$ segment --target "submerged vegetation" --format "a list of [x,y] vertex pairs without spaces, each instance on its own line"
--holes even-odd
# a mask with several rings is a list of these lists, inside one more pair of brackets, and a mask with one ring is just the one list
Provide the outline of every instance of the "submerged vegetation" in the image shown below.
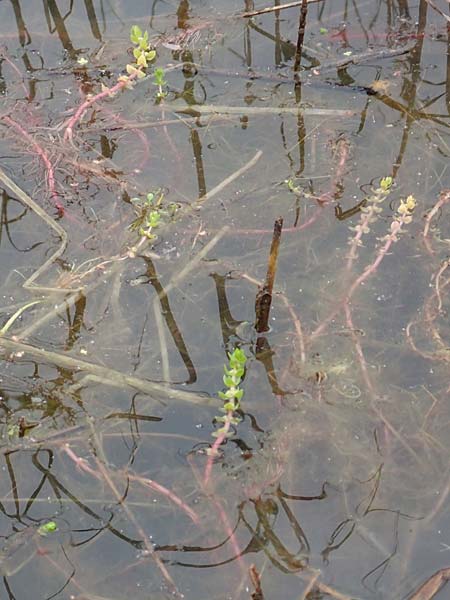
[[239,599],[432,600],[447,592],[450,569],[447,562],[450,492],[448,423],[450,184],[448,176],[450,100],[450,72],[447,66],[448,17],[437,1],[381,0],[375,3],[322,0],[279,3],[176,1],[175,5],[96,1],[83,4],[48,1],[42,15],[30,0],[0,4],[0,29],[7,44],[0,53],[3,112],[0,119],[2,209],[0,223],[0,449],[0,598],[55,600]]

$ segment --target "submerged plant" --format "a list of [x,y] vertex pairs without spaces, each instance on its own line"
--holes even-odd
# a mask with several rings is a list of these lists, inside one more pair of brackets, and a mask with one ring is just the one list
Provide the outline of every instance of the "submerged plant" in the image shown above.
[[134,46],[133,51],[133,55],[135,59],[135,63],[127,63],[126,68],[127,74],[120,75],[117,79],[117,83],[110,88],[102,83],[102,91],[95,95],[88,97],[83,104],[79,107],[71,118],[67,121],[64,136],[65,139],[72,139],[73,128],[82,117],[88,108],[98,101],[108,97],[113,97],[120,91],[124,89],[132,89],[134,80],[146,77],[146,70],[150,62],[154,60],[156,56],[156,51],[152,49],[149,43],[149,36],[147,31],[143,31],[136,25],[131,28],[130,35],[130,39]]
[[353,262],[357,256],[357,249],[363,245],[361,239],[363,235],[370,232],[370,225],[377,220],[379,214],[382,210],[380,205],[390,193],[392,187],[393,181],[392,177],[383,177],[380,182],[379,187],[373,190],[372,194],[366,198],[365,205],[360,207],[361,216],[358,224],[350,229],[355,232],[354,236],[349,237],[348,242],[350,246],[350,251],[347,262],[347,269],[351,268]]
[[157,98],[160,99],[164,98],[168,94],[163,89],[167,84],[165,77],[165,70],[161,67],[156,67],[153,73],[153,81],[154,85],[158,87]]
[[229,361],[228,365],[224,365],[224,371],[223,382],[227,390],[218,392],[219,397],[225,402],[220,411],[226,414],[215,417],[215,421],[223,425],[211,435],[217,438],[212,447],[208,449],[208,461],[205,469],[204,484],[208,482],[212,467],[213,459],[218,453],[218,449],[224,440],[234,435],[230,430],[232,425],[237,425],[242,420],[238,412],[240,409],[240,402],[244,394],[240,386],[245,370],[245,366],[247,359],[244,351],[236,347],[233,352],[228,354]]
[[157,239],[154,230],[158,228],[162,218],[169,218],[173,217],[178,209],[178,207],[175,203],[171,203],[166,207],[163,206],[164,196],[163,192],[159,191],[154,193],[148,193],[144,199],[137,197],[130,199],[136,210],[137,218],[131,224],[129,228],[132,231],[137,231],[141,237],[146,237],[149,239]]
[[240,401],[243,397],[244,391],[239,387],[245,371],[245,364],[247,359],[243,350],[236,348],[232,353],[228,353],[229,361],[229,366],[224,365],[224,373],[223,380],[224,384],[228,389],[224,392],[218,392],[219,397],[224,401],[224,406],[220,410],[226,414],[215,418],[216,422],[223,423],[223,426],[212,434],[215,438],[228,437],[232,435],[229,430],[231,425],[236,425],[240,422],[241,418],[237,413],[240,408]]
[[58,531],[58,528],[56,522],[52,521],[48,521],[40,526],[37,531],[40,536],[44,537],[48,535],[57,531]]
[[[135,64],[127,63],[126,70],[129,75],[134,75],[138,78],[142,78],[146,75],[144,70],[148,68],[148,63],[152,61],[156,56],[156,51],[150,48],[148,31],[143,31],[136,25],[131,27],[130,36],[130,41],[134,44],[133,53],[135,60]],[[126,76],[122,76],[124,79]]]

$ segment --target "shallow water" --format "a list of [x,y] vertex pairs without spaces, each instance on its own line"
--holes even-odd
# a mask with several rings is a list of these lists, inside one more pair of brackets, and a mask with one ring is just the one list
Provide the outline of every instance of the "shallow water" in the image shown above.
[[[0,228],[0,476],[0,598],[110,600],[184,597],[188,599],[444,599],[450,556],[448,407],[449,381],[449,176],[450,36],[445,18],[424,0],[322,1],[309,4],[299,69],[294,73],[300,7],[246,17],[254,2],[79,0],[72,2],[11,0],[0,3],[0,88],[3,98],[0,120],[0,182],[2,205]],[[247,353],[239,424],[213,464],[211,478],[205,483],[205,471],[220,412],[223,366],[235,346]],[[147,30],[157,58],[133,88],[91,104],[74,125],[72,139],[64,134],[70,118],[88,97],[115,85],[133,58],[129,33],[133,24]],[[256,295],[265,278],[275,220],[284,218],[267,333],[254,330]],[[161,220],[149,240],[132,223],[150,214],[144,198],[152,191]],[[161,99],[152,74],[155,66],[165,69]],[[51,519],[58,529],[42,538],[37,529]],[[401,203],[413,194],[415,210],[402,213]],[[392,177],[392,187],[383,194],[379,189],[382,177]],[[261,578],[260,592],[249,574],[252,564]],[[447,2],[435,0],[437,8],[448,12]]]

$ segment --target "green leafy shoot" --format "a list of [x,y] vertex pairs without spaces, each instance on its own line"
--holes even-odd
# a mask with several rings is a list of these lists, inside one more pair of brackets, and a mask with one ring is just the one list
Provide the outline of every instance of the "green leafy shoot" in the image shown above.
[[284,181],[284,182],[287,186],[289,190],[290,191],[295,194],[298,195],[302,194],[302,189],[296,186],[295,185],[294,179],[290,178]]
[[178,209],[178,205],[174,203],[170,203],[166,206],[164,203],[164,193],[160,191],[148,193],[144,199],[137,197],[130,199],[133,205],[137,216],[128,228],[132,231],[137,231],[141,237],[146,237],[151,240],[157,239],[157,235],[154,232],[161,224],[162,219],[168,220],[174,216]]
[[164,68],[158,67],[154,69],[153,78],[153,84],[158,87],[157,98],[160,99],[164,98],[168,93],[164,91],[164,87],[168,85],[165,79],[165,73]]
[[152,49],[149,43],[149,38],[148,31],[143,32],[138,25],[132,25],[130,33],[130,39],[134,46],[133,51],[133,55],[136,62],[132,64],[127,64],[126,69],[128,74],[140,78],[145,77],[145,69],[147,69],[149,63],[155,59],[156,55],[156,51]]
[[57,531],[58,531],[58,528],[56,522],[52,521],[48,521],[48,522],[43,524],[39,527],[37,531],[39,535],[44,537],[48,535]]
[[215,417],[215,421],[223,424],[222,427],[214,432],[213,436],[217,438],[231,437],[233,435],[230,431],[230,426],[239,424],[241,418],[237,413],[240,409],[240,402],[245,392],[239,387],[245,372],[245,366],[247,359],[243,349],[235,348],[233,352],[228,354],[229,362],[228,366],[224,364],[224,372],[223,381],[226,391],[217,392],[219,396],[224,402],[223,406],[220,410],[226,415]]

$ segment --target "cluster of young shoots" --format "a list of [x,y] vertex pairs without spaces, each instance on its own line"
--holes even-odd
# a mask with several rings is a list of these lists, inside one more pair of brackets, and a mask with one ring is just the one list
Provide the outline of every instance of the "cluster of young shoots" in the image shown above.
[[403,225],[409,224],[412,220],[412,214],[416,206],[416,202],[415,198],[411,194],[405,200],[401,200],[395,216],[391,224],[390,229],[390,233],[385,236],[382,240],[386,240],[390,239],[393,241],[397,241],[397,236],[401,231]]
[[137,197],[130,199],[137,213],[137,217],[130,226],[130,230],[137,231],[141,237],[146,237],[151,240],[156,239],[157,235],[153,232],[159,227],[162,218],[169,218],[173,217],[179,207],[175,203],[171,203],[165,208],[163,204],[164,198],[164,192],[158,192],[155,193],[149,192],[144,199]]
[[370,225],[375,221],[382,210],[381,204],[389,194],[391,190],[393,182],[392,177],[384,177],[381,180],[378,188],[374,189],[372,194],[365,200],[365,205],[360,207],[361,216],[359,223],[355,226],[349,228],[357,234],[348,238],[348,242],[351,248],[349,258],[351,261],[355,259],[357,254],[357,248],[363,245],[361,239],[362,235],[370,232]]
[[[350,269],[357,256],[357,249],[362,245],[362,236],[370,232],[370,226],[377,218],[382,209],[381,204],[391,191],[393,183],[392,177],[383,177],[379,185],[366,200],[365,205],[360,208],[361,212],[361,217],[358,224],[350,229],[354,232],[353,236],[349,237],[350,252],[347,263],[347,269]],[[416,206],[416,199],[411,195],[401,201],[396,213],[390,226],[390,232],[378,240],[384,244],[379,248],[378,255],[381,259],[385,254],[390,245],[398,240],[398,235],[401,231],[404,225],[409,224],[412,220],[412,214]]]
[[134,46],[133,51],[133,55],[135,59],[135,63],[131,64],[127,64],[126,68],[128,75],[133,75],[134,77],[141,78],[145,77],[145,71],[148,67],[148,63],[154,60],[156,56],[156,51],[152,49],[149,44],[149,38],[148,31],[143,32],[137,25],[131,27],[130,35],[130,39]]
[[154,69],[153,78],[153,82],[158,88],[157,95],[156,93],[157,99],[162,99],[167,96],[167,92],[163,90],[167,85],[165,78],[165,73],[163,68],[158,67]]
[[239,387],[245,371],[246,357],[244,351],[236,347],[233,352],[228,354],[229,364],[224,366],[224,372],[223,381],[224,385],[227,389],[223,392],[218,392],[219,397],[224,401],[224,406],[220,409],[224,414],[223,416],[215,417],[215,421],[224,425],[213,433],[214,437],[223,439],[234,435],[230,430],[231,425],[237,425],[241,419],[238,413],[240,406],[240,402],[245,392]]
[[[142,31],[139,26],[133,25],[130,31],[130,40],[133,45],[133,54],[135,61],[134,63],[128,63],[126,66],[127,75],[122,75],[118,77],[118,83],[121,88],[132,89],[134,80],[146,77],[146,71],[149,65],[156,57],[156,51],[150,47],[148,31]],[[165,80],[165,73],[163,68],[157,66],[153,73],[153,84],[157,86],[157,99],[163,99],[168,93],[163,90],[167,83]],[[102,91],[108,93],[113,97],[118,90],[116,85],[111,90],[102,83]]]

